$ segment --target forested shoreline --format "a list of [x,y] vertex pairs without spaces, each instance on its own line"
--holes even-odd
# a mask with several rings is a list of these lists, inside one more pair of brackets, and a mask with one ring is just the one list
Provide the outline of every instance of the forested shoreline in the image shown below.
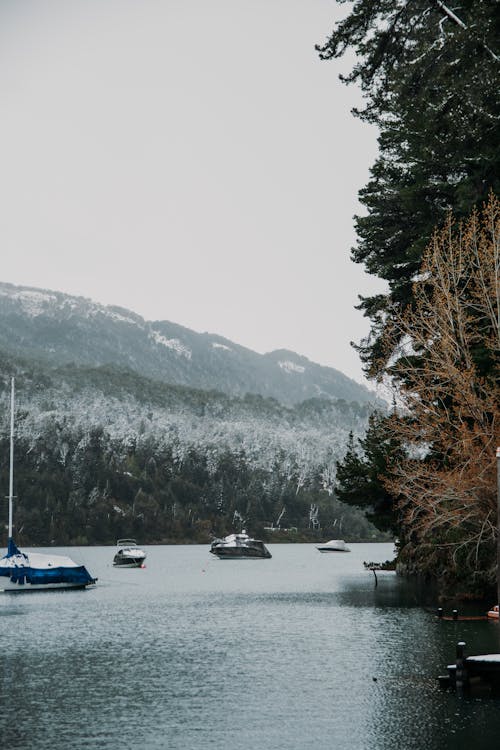
[[392,391],[393,407],[390,414],[371,417],[366,436],[350,440],[347,452],[338,465],[337,490],[340,499],[363,508],[379,528],[392,529],[399,539],[398,567],[402,572],[428,576],[449,587],[459,587],[466,594],[480,594],[495,585],[498,530],[495,449],[500,445],[500,183],[498,130],[500,119],[500,5],[492,0],[462,1],[450,8],[445,3],[428,1],[381,3],[357,0],[323,45],[317,46],[321,59],[340,58],[348,49],[357,53],[355,64],[343,80],[360,85],[366,106],[355,114],[379,128],[379,152],[368,182],[358,193],[365,212],[356,218],[357,242],[351,258],[388,284],[386,292],[361,299],[359,307],[370,320],[371,332],[357,346],[368,376]]
[[[168,446],[151,438],[128,440],[126,444],[110,437],[103,429],[65,434],[63,448],[52,440],[49,432],[40,436],[35,447],[20,439],[16,445],[15,533],[17,541],[24,545],[76,545],[111,544],[121,537],[135,537],[143,543],[208,543],[211,539],[245,527],[266,539],[274,541],[311,541],[336,530],[352,541],[378,541],[386,539],[354,509],[344,505],[323,489],[320,471],[310,477],[305,486],[297,487],[297,473],[292,469],[286,474],[252,467],[242,451],[221,453],[211,466],[204,452],[192,448],[179,460],[173,445]],[[0,443],[0,473],[5,479],[8,471],[8,441],[4,439]],[[311,508],[316,510],[317,525],[311,523]],[[278,521],[275,532],[265,530]]]
[[207,542],[214,537],[245,528],[273,541],[303,541],[340,534],[352,541],[388,539],[365,518],[362,511],[339,502],[334,493],[335,461],[342,455],[349,431],[361,436],[372,407],[349,402],[313,399],[291,408],[254,394],[241,398],[160,383],[114,367],[89,368],[70,366],[51,368],[35,362],[17,360],[5,355],[6,366],[0,381],[1,434],[0,441],[0,480],[7,494],[9,466],[9,419],[10,375],[16,378],[14,487],[16,540],[25,545],[112,544],[120,537],[133,536],[145,543]]

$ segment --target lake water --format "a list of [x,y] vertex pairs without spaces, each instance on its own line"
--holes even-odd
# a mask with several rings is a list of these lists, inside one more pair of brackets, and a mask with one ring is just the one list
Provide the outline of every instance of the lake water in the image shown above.
[[436,679],[454,659],[456,642],[466,640],[469,653],[500,651],[500,627],[496,622],[437,622],[432,610],[423,607],[410,583],[390,573],[379,574],[379,586],[361,564],[365,560],[383,561],[392,557],[393,547],[387,544],[353,545],[350,554],[321,554],[311,545],[269,545],[271,560],[221,561],[208,554],[208,546],[149,546],[146,570],[112,568],[113,547],[60,549],[82,563],[100,580],[94,590],[0,596],[1,660],[0,682],[2,704],[0,734],[4,747],[42,750],[137,749],[202,750],[226,747],[292,750],[329,747],[339,750],[455,750],[497,747],[500,728],[500,701],[493,699],[466,700],[440,690]]

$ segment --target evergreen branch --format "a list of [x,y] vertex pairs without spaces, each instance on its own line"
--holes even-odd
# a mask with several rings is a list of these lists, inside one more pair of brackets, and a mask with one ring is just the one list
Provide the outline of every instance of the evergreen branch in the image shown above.
[[[449,8],[440,0],[434,0],[434,2],[445,14],[450,20],[464,30],[468,30],[468,26]],[[495,62],[500,62],[500,57],[495,54],[486,44],[485,42],[480,40],[482,46],[490,55]]]

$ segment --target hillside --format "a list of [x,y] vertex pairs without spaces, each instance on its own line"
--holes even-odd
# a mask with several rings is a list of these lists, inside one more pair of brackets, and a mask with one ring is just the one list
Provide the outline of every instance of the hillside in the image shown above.
[[169,322],[148,322],[134,313],[63,294],[0,284],[0,484],[8,488],[9,378],[16,376],[16,534],[24,544],[112,543],[116,538],[132,535],[147,541],[204,541],[245,525],[266,537],[266,527],[279,525],[296,529],[296,538],[311,538],[311,534],[342,534],[352,539],[375,539],[378,535],[359,510],[342,505],[334,495],[336,463],[343,456],[350,432],[361,437],[375,403],[369,391],[332,368],[322,367],[283,349],[262,356],[215,335],[199,334]]
[[3,353],[0,380],[0,484],[8,487],[9,378],[16,377],[16,527],[24,543],[104,543],[131,534],[145,541],[203,541],[245,523],[265,535],[264,526],[275,525],[280,516],[282,525],[295,527],[300,534],[309,533],[319,523],[318,534],[338,528],[349,538],[378,538],[375,531],[358,510],[345,507],[334,498],[335,463],[343,454],[350,431],[362,435],[371,407],[341,400],[311,399],[291,407],[255,394],[239,397],[164,384],[115,367],[88,368],[69,365],[55,369],[41,362],[15,359]]
[[53,366],[71,364],[95,367],[111,364],[118,367],[130,369],[140,375],[167,383],[205,390],[217,390],[230,395],[258,394],[279,399],[282,403],[290,405],[312,398],[341,399],[373,404],[374,395],[366,388],[333,368],[321,366],[291,351],[280,350],[261,355],[215,334],[199,333],[167,321],[151,322],[126,309],[101,305],[84,298],[67,295],[62,293],[0,283],[0,348],[12,356],[35,358]]

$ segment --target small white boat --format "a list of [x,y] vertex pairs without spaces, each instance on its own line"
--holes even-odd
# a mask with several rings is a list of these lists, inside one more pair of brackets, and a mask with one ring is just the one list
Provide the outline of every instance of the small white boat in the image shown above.
[[315,546],[321,552],[350,552],[351,550],[347,546],[344,540],[331,540],[323,544]]
[[215,539],[211,545],[210,552],[215,555],[220,559],[242,559],[271,558],[271,554],[262,541],[251,538],[244,529],[240,534],[232,534],[222,539]]
[[47,590],[85,588],[98,580],[92,577],[84,566],[77,563],[67,556],[37,553],[24,553],[18,549],[13,538],[13,467],[14,445],[14,378],[11,380],[11,414],[10,447],[9,505],[7,554],[0,559],[0,590],[8,592],[47,591]]
[[135,540],[131,539],[122,539],[117,541],[117,548],[113,561],[113,565],[118,567],[137,568],[145,567],[146,552],[138,547]]

